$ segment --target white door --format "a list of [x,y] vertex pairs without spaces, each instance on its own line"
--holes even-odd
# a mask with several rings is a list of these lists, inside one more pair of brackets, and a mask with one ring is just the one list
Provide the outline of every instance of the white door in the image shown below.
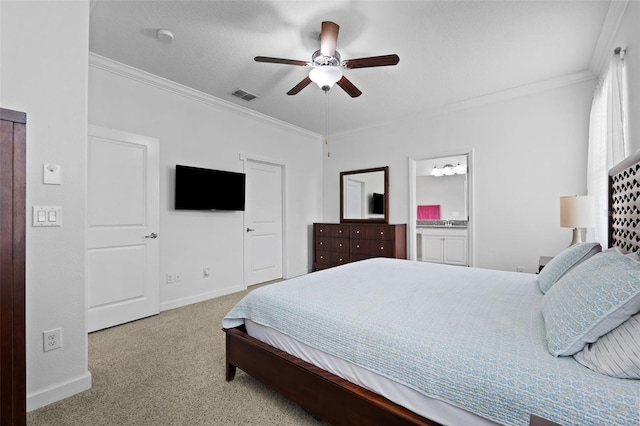
[[88,332],[95,331],[159,313],[159,250],[157,238],[159,234],[159,140],[147,137],[95,126],[89,126],[87,186],[87,210]]
[[246,179],[245,239],[245,285],[249,286],[255,284],[278,279],[283,277],[283,194],[282,166],[248,160],[245,167]]

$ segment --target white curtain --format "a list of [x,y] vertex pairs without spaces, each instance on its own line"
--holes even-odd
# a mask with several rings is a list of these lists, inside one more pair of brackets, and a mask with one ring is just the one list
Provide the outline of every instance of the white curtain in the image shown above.
[[628,156],[629,146],[626,127],[627,97],[626,73],[623,59],[618,55],[614,55],[607,70],[604,74],[595,90],[590,114],[587,175],[587,193],[594,196],[596,200],[596,227],[587,231],[587,241],[598,241],[604,248],[608,247],[608,170]]

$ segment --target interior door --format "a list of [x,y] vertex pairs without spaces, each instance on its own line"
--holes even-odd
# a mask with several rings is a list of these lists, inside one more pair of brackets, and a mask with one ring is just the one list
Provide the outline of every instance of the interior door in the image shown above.
[[89,126],[88,149],[87,196],[88,249],[87,262],[88,278],[88,329],[91,332],[159,313],[159,250],[157,238],[159,234],[159,166],[158,139],[95,126]]
[[247,160],[245,168],[246,178],[245,240],[245,286],[283,278],[283,182],[282,166],[273,164]]
[[345,217],[350,218],[365,218],[364,203],[364,182],[353,179],[347,179],[346,186],[346,193],[347,193],[345,201],[346,204],[345,209]]

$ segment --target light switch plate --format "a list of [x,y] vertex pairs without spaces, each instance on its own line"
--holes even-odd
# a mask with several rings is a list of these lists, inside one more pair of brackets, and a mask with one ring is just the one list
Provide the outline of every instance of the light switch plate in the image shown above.
[[61,227],[61,206],[33,206],[32,223],[32,227]]

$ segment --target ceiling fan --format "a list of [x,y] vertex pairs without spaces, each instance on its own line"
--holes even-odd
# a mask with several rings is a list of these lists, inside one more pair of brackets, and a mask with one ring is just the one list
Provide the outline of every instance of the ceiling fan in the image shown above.
[[320,43],[320,49],[313,53],[312,58],[310,62],[295,60],[258,56],[253,59],[257,62],[264,62],[309,67],[313,67],[308,76],[286,93],[294,96],[313,81],[324,91],[327,92],[336,84],[352,97],[359,97],[363,93],[350,81],[343,74],[341,70],[396,65],[399,61],[399,57],[395,54],[354,59],[342,60],[340,54],[336,49],[339,27],[336,23],[329,21],[324,21],[321,26]]

